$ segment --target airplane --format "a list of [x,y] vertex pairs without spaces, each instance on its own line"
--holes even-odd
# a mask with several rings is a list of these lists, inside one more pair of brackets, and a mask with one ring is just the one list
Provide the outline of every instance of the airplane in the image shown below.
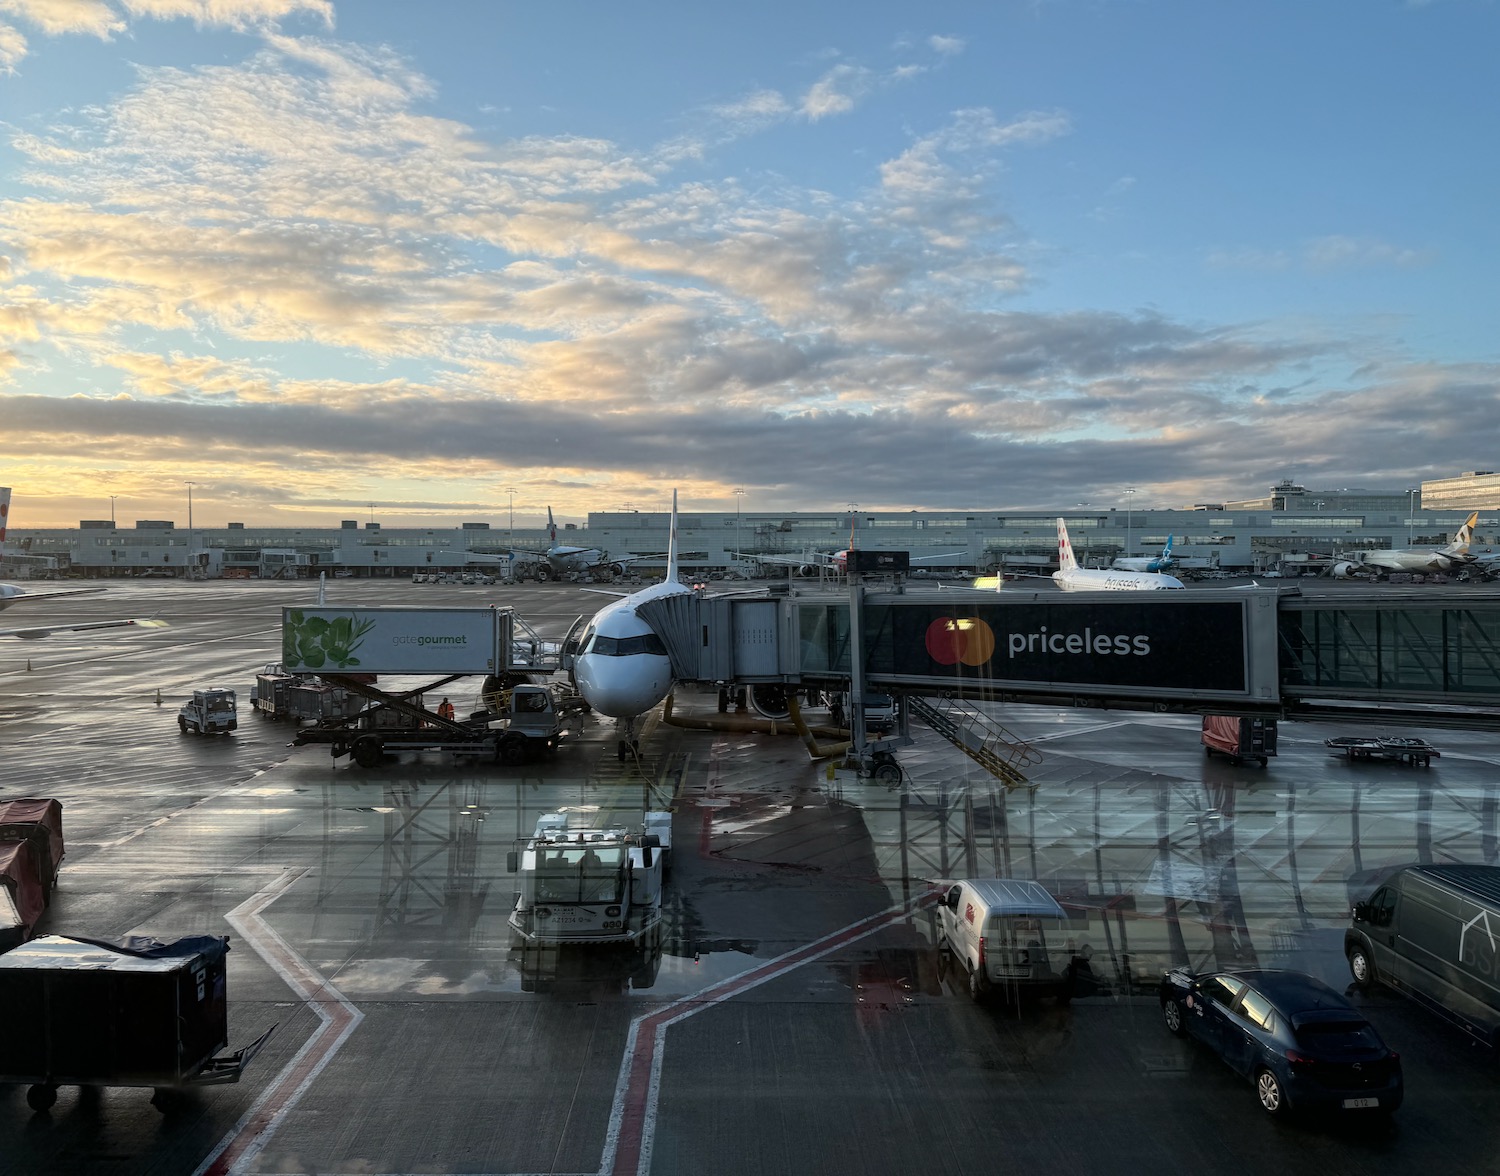
[[[541,559],[534,571],[535,578],[541,581],[564,577],[573,573],[608,574],[608,578],[626,575],[631,564],[642,559],[660,558],[660,555],[636,555],[621,557],[611,557],[607,550],[595,547],[580,547],[557,544],[558,532],[550,505],[547,509],[550,547],[541,554]],[[529,551],[512,551],[513,560],[530,562],[536,560],[538,553]]]
[[1082,568],[1077,563],[1063,518],[1058,517],[1057,527],[1060,568],[1051,578],[1063,592],[1079,592],[1105,590],[1116,591],[1135,591],[1173,589],[1184,589],[1185,585],[1175,577],[1162,573],[1119,570],[1099,570]]
[[621,597],[595,614],[580,635],[571,666],[577,692],[595,712],[618,720],[621,734],[617,750],[620,761],[639,750],[636,726],[641,717],[665,699],[673,684],[671,660],[659,635],[638,614],[639,607],[647,602],[692,594],[692,590],[678,580],[678,526],[677,493],[674,488],[671,515],[665,580],[629,594],[609,593]]
[[[57,632],[74,632],[117,627],[164,627],[165,622],[136,619],[114,619],[74,624],[47,624],[14,629],[0,629],[0,636],[21,639],[38,639],[47,637]],[[21,603],[103,592],[105,588],[87,588],[35,593],[15,584],[0,583],[0,612]],[[12,488],[0,487],[0,546],[5,542]]]
[[1365,552],[1360,560],[1348,558],[1337,560],[1329,572],[1336,578],[1344,578],[1356,574],[1361,570],[1370,572],[1378,578],[1393,572],[1414,572],[1447,571],[1457,566],[1483,562],[1469,555],[1469,548],[1478,516],[1477,511],[1470,514],[1448,545],[1440,549],[1378,549]]
[[1140,572],[1164,572],[1176,565],[1172,556],[1173,536],[1169,535],[1160,556],[1148,557],[1118,557],[1113,560],[1112,569]]

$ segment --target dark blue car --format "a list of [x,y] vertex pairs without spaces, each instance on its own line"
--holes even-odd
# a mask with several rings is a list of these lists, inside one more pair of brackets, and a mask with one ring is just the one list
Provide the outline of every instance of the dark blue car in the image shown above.
[[1163,976],[1159,992],[1164,1021],[1171,1033],[1193,1037],[1209,1045],[1229,1066],[1253,1082],[1262,1108],[1274,1116],[1296,1111],[1391,1114],[1404,1099],[1400,1056],[1388,1048],[1363,1015],[1339,992],[1309,974],[1280,970],[1248,970],[1198,974],[1176,968]]

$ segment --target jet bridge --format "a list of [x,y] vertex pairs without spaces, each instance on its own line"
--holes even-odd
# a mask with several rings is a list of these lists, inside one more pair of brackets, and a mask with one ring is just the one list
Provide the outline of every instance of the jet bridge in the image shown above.
[[[1399,592],[1361,588],[1304,596],[1298,587],[1195,589],[1173,594],[935,591],[903,584],[877,586],[855,583],[848,592],[674,597],[642,605],[641,614],[663,639],[679,680],[710,683],[777,684],[849,690],[858,649],[867,688],[900,694],[1197,714],[1214,713],[1500,729],[1500,594],[1473,590]],[[861,621],[858,641],[851,641],[851,600]]]

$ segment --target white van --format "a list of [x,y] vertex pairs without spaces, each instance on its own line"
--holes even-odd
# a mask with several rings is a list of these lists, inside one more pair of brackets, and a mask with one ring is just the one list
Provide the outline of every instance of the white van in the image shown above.
[[1080,971],[1086,971],[1091,948],[1078,945],[1067,915],[1055,899],[1038,882],[1014,879],[971,879],[951,882],[938,909],[940,944],[967,973],[970,994],[979,1002],[997,988],[1014,998],[1024,994],[1053,995],[1063,1002],[1073,997]]

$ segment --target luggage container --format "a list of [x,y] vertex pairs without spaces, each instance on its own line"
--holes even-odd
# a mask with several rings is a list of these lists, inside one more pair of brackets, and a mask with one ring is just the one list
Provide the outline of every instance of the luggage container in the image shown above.
[[28,843],[37,862],[37,869],[46,901],[50,902],[64,854],[64,843],[60,802],[54,799],[26,798],[0,803],[0,843],[22,841]]
[[1257,760],[1262,767],[1267,766],[1269,757],[1277,755],[1277,720],[1230,715],[1205,715],[1202,720],[1201,739],[1207,757],[1211,757],[1216,750],[1234,760]]
[[[46,907],[46,894],[37,870],[37,858],[27,843],[17,841],[0,844],[0,902],[0,953],[13,949],[29,940]],[[0,1010],[5,1008],[4,1000],[0,998]]]
[[53,1105],[59,1085],[154,1088],[152,1104],[165,1113],[171,1110],[190,1086],[235,1082],[275,1028],[232,1056],[217,1056],[227,1046],[226,937],[198,935],[164,941],[140,936],[117,941],[45,936],[0,956],[0,1006],[7,1014],[6,1032],[0,1034],[0,1082],[28,1084],[27,1101],[34,1111],[45,1111]]

